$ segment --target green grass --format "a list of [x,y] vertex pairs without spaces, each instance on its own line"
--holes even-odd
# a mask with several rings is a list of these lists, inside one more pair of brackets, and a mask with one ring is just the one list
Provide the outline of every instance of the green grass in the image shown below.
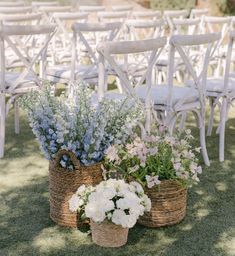
[[[60,227],[53,223],[49,217],[48,186],[48,163],[40,153],[37,143],[28,125],[25,115],[21,115],[21,135],[15,135],[13,131],[13,117],[12,112],[7,121],[6,156],[0,163],[0,256],[25,255],[48,255],[109,256],[116,255],[123,256],[127,255],[144,256],[152,255],[181,256],[230,256],[235,255],[235,138],[235,115],[230,116],[227,127],[226,148],[226,160],[223,164],[218,162],[218,138],[215,134],[207,140],[209,154],[211,161],[211,167],[204,169],[200,184],[189,190],[187,215],[183,222],[175,226],[157,229],[144,228],[138,225],[130,230],[127,246],[117,249],[107,249],[98,247],[91,242],[91,238],[88,234],[75,229],[68,229]],[[196,136],[198,130],[192,126]]]

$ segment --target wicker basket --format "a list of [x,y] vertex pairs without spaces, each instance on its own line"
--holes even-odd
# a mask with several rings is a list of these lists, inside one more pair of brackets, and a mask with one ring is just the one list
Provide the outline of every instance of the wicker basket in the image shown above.
[[[81,166],[79,161],[73,153],[65,150],[59,150],[56,156],[54,161],[50,161],[49,170],[49,175],[50,207],[50,216],[53,221],[60,225],[68,227],[77,227],[78,222],[78,218],[77,213],[72,213],[69,209],[69,204],[68,202],[71,197],[82,184],[89,185],[96,185],[102,181],[101,163],[90,166]],[[75,169],[74,171],[69,171],[65,169],[60,166],[60,160],[63,155],[69,156],[74,165]]]
[[138,223],[145,226],[150,227],[159,227],[173,225],[178,223],[184,219],[186,213],[187,197],[187,189],[183,187],[178,181],[168,180],[164,180],[166,181],[162,181],[160,185],[150,189],[145,188],[145,192],[151,200],[152,204],[151,211],[146,213],[141,217],[139,218]]
[[101,222],[103,223],[98,224],[91,220],[90,219],[90,224],[92,235],[92,239],[94,243],[100,246],[105,247],[120,247],[126,244],[127,242],[129,229],[127,228],[123,228],[122,226],[113,224],[113,223],[107,221]]

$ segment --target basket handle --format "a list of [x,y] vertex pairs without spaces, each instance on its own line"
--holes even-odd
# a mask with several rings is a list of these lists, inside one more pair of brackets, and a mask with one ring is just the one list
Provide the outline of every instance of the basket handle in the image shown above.
[[57,153],[55,157],[55,166],[53,167],[57,168],[61,168],[60,163],[60,161],[63,155],[67,155],[69,157],[73,164],[75,168],[75,169],[79,169],[80,165],[81,165],[79,160],[77,158],[75,154],[71,151],[66,150],[62,149],[60,149]]

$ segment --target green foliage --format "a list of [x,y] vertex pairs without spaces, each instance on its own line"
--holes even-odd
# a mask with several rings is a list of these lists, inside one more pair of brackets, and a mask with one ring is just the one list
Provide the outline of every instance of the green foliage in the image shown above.
[[225,14],[234,15],[235,13],[235,0],[221,0],[217,2],[219,3],[218,4],[220,11],[224,13]]
[[152,9],[164,10],[181,9],[191,9],[195,7],[196,1],[194,0],[166,0],[162,1],[156,0],[150,0],[150,5]]

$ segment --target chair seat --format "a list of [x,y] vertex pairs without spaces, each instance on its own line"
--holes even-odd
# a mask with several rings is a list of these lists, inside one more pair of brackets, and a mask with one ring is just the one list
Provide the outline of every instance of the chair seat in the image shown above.
[[[56,65],[54,66],[48,67],[47,72],[47,79],[51,81],[57,83],[62,82],[60,83],[68,82],[71,78],[71,65]],[[76,67],[75,74],[75,80],[82,79],[93,79],[98,77],[98,72],[96,66],[88,65],[79,65]]]
[[15,94],[20,93],[26,93],[26,92],[39,87],[39,86],[35,77],[29,74],[25,76],[25,78],[14,88],[13,88],[15,80],[22,74],[19,72],[5,72],[5,76],[6,90],[7,93]]
[[[214,93],[221,93],[223,92],[224,84],[224,78],[222,77],[214,78],[210,77],[212,78],[208,78],[206,84],[206,88],[207,94]],[[235,90],[235,76],[229,78],[228,89],[230,91]],[[187,85],[191,87],[195,84],[193,80],[189,80],[188,82],[187,80]]]
[[[172,92],[172,104],[175,105],[180,100],[184,98],[184,104],[193,103],[199,100],[199,97],[198,92],[196,89],[188,87],[178,87],[174,86]],[[168,96],[168,90],[167,85],[162,86],[156,85],[157,86],[153,86],[150,90],[150,92],[152,103],[153,101],[155,105],[165,105],[167,104]],[[144,101],[146,99],[147,93],[147,87],[143,86],[145,87],[139,87],[135,89],[136,93],[140,99]]]

